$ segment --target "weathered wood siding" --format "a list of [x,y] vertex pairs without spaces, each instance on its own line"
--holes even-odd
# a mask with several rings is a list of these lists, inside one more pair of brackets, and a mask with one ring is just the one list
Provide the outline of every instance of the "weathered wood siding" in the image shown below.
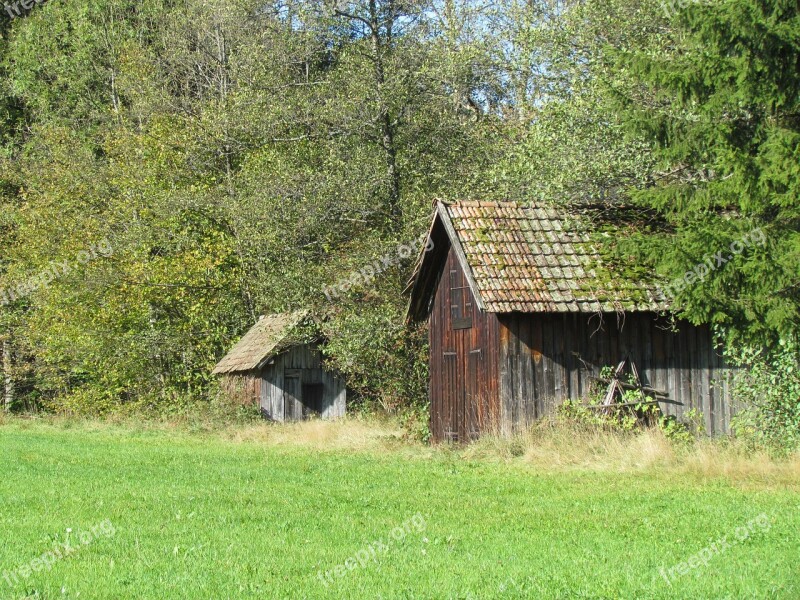
[[499,315],[501,424],[504,431],[529,425],[534,420],[552,413],[564,400],[586,398],[593,380],[605,365],[615,366],[628,355],[632,358],[645,385],[668,392],[670,399],[681,402],[682,406],[661,402],[662,412],[680,417],[693,408],[702,411],[708,434],[728,433],[734,409],[730,391],[730,380],[733,370],[725,365],[712,343],[712,335],[708,328],[679,322],[677,332],[669,329],[667,321],[652,313],[608,314],[520,314]]
[[480,311],[468,286],[459,261],[451,248],[439,281],[430,321],[430,365],[431,429],[434,440],[465,441],[477,438],[479,434],[494,429],[499,422],[499,405],[497,352],[498,342],[498,321],[496,315]]
[[260,404],[265,417],[277,421],[301,420],[315,413],[326,419],[344,417],[346,408],[346,387],[342,379],[330,371],[323,369],[321,357],[318,350],[313,345],[296,345],[276,357],[273,363],[264,367],[261,374]]

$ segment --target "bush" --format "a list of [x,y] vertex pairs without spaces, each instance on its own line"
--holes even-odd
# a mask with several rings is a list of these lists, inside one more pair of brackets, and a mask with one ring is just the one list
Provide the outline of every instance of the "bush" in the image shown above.
[[423,327],[409,328],[403,324],[404,315],[398,306],[362,303],[359,309],[348,311],[343,310],[324,323],[323,332],[327,340],[325,351],[330,367],[337,369],[345,375],[348,387],[348,412],[382,413],[397,415],[427,404],[427,339]]
[[400,424],[404,431],[407,440],[425,443],[429,442],[431,438],[429,408],[427,404],[416,403],[401,411],[399,416]]
[[734,380],[734,394],[745,407],[734,417],[733,432],[753,447],[784,455],[800,448],[800,346],[796,339],[781,339],[777,346],[769,349],[742,346],[730,350],[725,354],[732,363],[741,367]]
[[[559,419],[573,425],[612,432],[633,432],[641,430],[647,425],[654,425],[671,441],[683,444],[690,444],[703,433],[702,415],[694,408],[685,415],[685,422],[678,421],[675,417],[662,415],[657,405],[648,403],[654,399],[638,390],[625,390],[622,395],[621,404],[637,403],[630,406],[611,407],[608,411],[596,409],[604,400],[606,387],[598,383],[590,395],[587,403],[575,400],[567,400],[558,409]],[[601,379],[610,379],[612,371],[611,367],[604,367],[601,372]]]

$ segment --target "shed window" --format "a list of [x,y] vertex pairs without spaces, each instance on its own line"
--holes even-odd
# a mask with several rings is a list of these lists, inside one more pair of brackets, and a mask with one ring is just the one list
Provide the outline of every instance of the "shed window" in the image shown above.
[[451,320],[452,328],[456,330],[461,329],[468,329],[472,327],[472,307],[471,294],[463,275],[459,270],[450,270],[450,302]]

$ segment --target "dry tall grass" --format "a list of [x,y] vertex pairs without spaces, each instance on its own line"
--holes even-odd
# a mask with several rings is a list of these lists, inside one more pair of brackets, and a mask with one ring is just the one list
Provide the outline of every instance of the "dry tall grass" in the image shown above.
[[441,445],[429,446],[407,440],[401,427],[391,419],[344,419],[334,422],[318,420],[283,424],[258,424],[226,430],[226,437],[236,442],[255,443],[320,451],[347,451],[389,453],[400,453],[412,459],[428,459],[446,455],[466,460],[504,462],[539,471],[600,471],[686,477],[699,480],[722,479],[740,484],[771,485],[800,487],[800,454],[781,460],[772,458],[764,453],[754,453],[730,438],[705,439],[689,444],[680,444],[670,441],[658,430],[623,433],[601,430],[561,423],[542,422],[509,438],[496,435],[485,436],[472,444],[463,446]]
[[510,437],[488,436],[465,448],[462,453],[465,458],[519,462],[538,470],[578,470],[660,474],[671,476],[684,476],[699,479],[723,479],[744,484],[748,483],[800,487],[800,453],[785,459],[774,459],[767,454],[749,450],[732,438],[702,439],[689,444],[672,442],[658,429],[626,433],[607,431],[562,423],[542,422],[525,431]]
[[288,423],[257,423],[244,426],[226,429],[224,434],[228,439],[238,442],[252,442],[278,446],[304,448],[319,450],[381,451],[400,448],[406,446],[420,446],[404,440],[404,431],[396,422],[388,419],[362,419],[348,418],[335,421],[312,420]]
[[369,452],[383,455],[392,454],[415,460],[426,460],[445,457],[449,459],[508,463],[541,472],[576,471],[609,472],[684,477],[697,480],[721,479],[741,485],[782,486],[800,489],[800,453],[785,459],[774,459],[764,453],[754,453],[730,438],[705,439],[689,444],[680,444],[670,441],[658,430],[628,433],[606,431],[560,422],[542,422],[512,436],[488,435],[469,445],[428,445],[409,440],[401,426],[390,418],[348,418],[333,422],[317,420],[283,424],[258,422],[197,430],[183,423],[149,422],[125,420],[97,420],[48,416],[25,419],[0,414],[0,426],[26,428],[49,427],[100,430],[117,427],[123,430],[160,429],[183,435],[210,435],[235,443],[245,443],[303,450]]

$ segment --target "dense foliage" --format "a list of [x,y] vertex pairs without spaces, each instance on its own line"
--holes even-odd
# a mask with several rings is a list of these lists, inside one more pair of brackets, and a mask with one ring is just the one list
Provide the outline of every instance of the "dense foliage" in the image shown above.
[[727,0],[713,3],[693,3],[672,15],[671,29],[661,34],[665,51],[651,52],[652,48],[631,48],[613,52],[614,64],[639,84],[619,92],[619,103],[626,122],[638,136],[647,140],[657,163],[649,182],[632,197],[662,218],[664,233],[638,239],[640,249],[670,280],[685,279],[674,294],[687,317],[695,321],[723,325],[736,338],[744,337],[770,343],[796,329],[800,312],[800,122],[800,10],[796,1]]
[[[351,376],[353,388],[394,408],[401,398],[424,397],[420,336],[402,328],[404,300],[400,293],[414,256],[402,256],[373,281],[330,299],[323,291],[382,256],[392,255],[424,231],[432,197],[469,194],[482,165],[491,163],[494,148],[480,137],[473,91],[480,74],[472,68],[471,42],[459,43],[458,14],[427,15],[425,6],[390,2],[343,5],[338,13],[324,3],[188,2],[105,0],[43,6],[11,24],[4,53],[6,99],[19,110],[6,120],[3,211],[3,288],[13,291],[2,311],[5,333],[12,346],[17,398],[77,410],[103,411],[123,402],[163,403],[206,393],[214,360],[262,313],[314,306],[330,340],[331,359]],[[111,250],[86,262],[80,253],[103,241]]]
[[773,348],[768,350],[745,346],[730,350],[729,359],[743,367],[738,374],[737,389],[740,401],[744,403],[744,409],[737,414],[734,428],[738,436],[759,449],[764,447],[778,454],[784,454],[800,447],[800,350],[800,344],[794,339],[783,339]]
[[[391,410],[419,408],[425,397],[424,332],[403,327],[404,289],[414,258],[399,251],[424,233],[433,198],[513,199],[606,207],[633,201],[639,208],[620,236],[601,238],[608,258],[662,276],[686,318],[721,325],[730,337],[767,345],[797,329],[800,251],[798,190],[800,58],[796,2],[739,0],[666,7],[654,0],[590,0],[580,3],[364,0],[355,2],[226,0],[81,0],[47,3],[2,24],[0,110],[0,338],[6,399],[18,405],[103,413],[121,405],[161,406],[206,397],[213,388],[209,368],[259,314],[311,306],[322,321],[331,363],[342,369],[362,398]],[[388,256],[388,267],[369,280],[346,286],[364,266]],[[688,285],[671,285],[701,264],[711,265]]]

